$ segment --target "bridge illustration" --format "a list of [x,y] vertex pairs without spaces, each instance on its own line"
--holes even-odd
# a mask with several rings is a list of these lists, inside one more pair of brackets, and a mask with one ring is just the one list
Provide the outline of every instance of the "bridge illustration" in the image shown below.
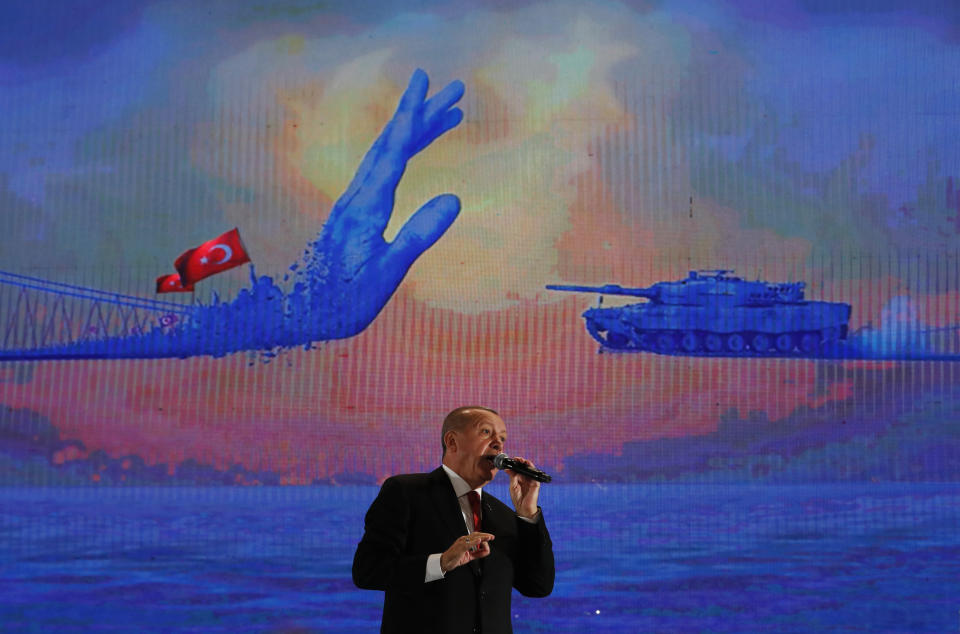
[[[297,346],[312,347],[313,342],[327,340],[338,323],[330,324],[329,311],[316,312],[310,290],[322,287],[300,284],[287,293],[268,276],[256,277],[251,267],[250,285],[225,304],[215,298],[212,304],[201,304],[189,298],[190,303],[157,300],[44,279],[0,270],[0,362],[83,359],[138,359],[208,355],[218,357],[242,351],[256,353],[267,363],[282,349]],[[846,340],[833,343],[803,357],[810,359],[944,360],[960,362],[960,324],[932,328],[909,320],[874,328],[869,325],[854,330]],[[658,353],[676,356],[705,356],[678,348]],[[709,356],[744,356],[718,353]]]
[[167,331],[187,323],[197,306],[133,296],[44,279],[0,270],[0,360],[26,360],[62,358],[50,351],[64,350],[84,344],[142,336],[155,331]]

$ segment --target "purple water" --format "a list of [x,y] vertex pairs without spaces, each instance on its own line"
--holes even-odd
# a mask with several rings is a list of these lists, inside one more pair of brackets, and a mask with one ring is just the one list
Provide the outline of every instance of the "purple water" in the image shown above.
[[[772,485],[549,485],[540,497],[555,544],[558,583],[551,598],[533,600],[514,595],[516,632],[948,632],[960,629],[960,485],[918,484],[778,486]],[[0,488],[0,630],[14,632],[370,632],[378,630],[381,593],[356,590],[349,579],[353,549],[361,534],[363,515],[377,488],[320,486],[272,488]],[[490,490],[505,499],[497,484]]]

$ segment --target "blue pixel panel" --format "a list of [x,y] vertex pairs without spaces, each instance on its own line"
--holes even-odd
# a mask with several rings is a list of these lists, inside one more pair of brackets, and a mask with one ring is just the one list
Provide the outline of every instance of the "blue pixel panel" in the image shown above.
[[[438,466],[440,423],[455,406],[480,403],[500,411],[509,431],[506,452],[529,457],[553,477],[539,498],[555,544],[558,581],[550,598],[512,600],[515,631],[949,631],[956,626],[960,453],[958,373],[960,352],[960,186],[957,9],[947,2],[476,2],[368,3],[279,1],[209,5],[176,1],[36,3],[0,8],[0,559],[0,623],[12,631],[377,631],[383,595],[353,587],[349,569],[367,508],[388,476]],[[488,490],[509,499],[503,475]]]

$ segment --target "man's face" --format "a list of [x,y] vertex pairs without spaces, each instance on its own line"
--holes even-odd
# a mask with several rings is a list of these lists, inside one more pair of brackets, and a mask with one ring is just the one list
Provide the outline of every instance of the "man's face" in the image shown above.
[[494,413],[482,411],[481,416],[476,422],[467,425],[459,431],[450,432],[444,463],[458,474],[474,489],[491,482],[497,472],[490,458],[502,452],[506,438],[506,427],[502,419]]

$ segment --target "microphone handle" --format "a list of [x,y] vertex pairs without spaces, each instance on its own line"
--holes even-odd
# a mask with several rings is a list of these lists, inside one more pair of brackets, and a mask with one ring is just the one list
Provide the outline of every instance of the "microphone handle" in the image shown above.
[[504,460],[504,464],[505,467],[540,482],[545,483],[551,482],[552,477],[544,472],[539,470],[530,468],[524,464],[510,459]]

